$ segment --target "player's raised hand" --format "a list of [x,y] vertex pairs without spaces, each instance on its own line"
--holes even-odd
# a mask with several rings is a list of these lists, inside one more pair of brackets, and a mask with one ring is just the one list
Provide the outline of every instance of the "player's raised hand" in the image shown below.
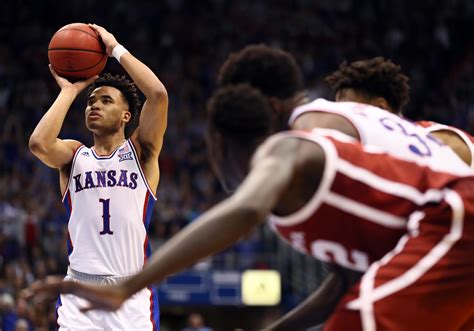
[[112,33],[108,32],[106,29],[101,26],[94,24],[89,24],[89,25],[92,29],[96,31],[102,40],[106,47],[106,51],[109,57],[111,57],[113,48],[118,45],[118,42]]
[[58,75],[55,71],[50,64],[49,69],[51,73],[55,79],[61,89],[70,89],[75,91],[77,96],[84,88],[85,88],[91,84],[94,80],[98,78],[98,76],[96,75],[86,80],[83,80],[75,82],[71,82],[67,79]]

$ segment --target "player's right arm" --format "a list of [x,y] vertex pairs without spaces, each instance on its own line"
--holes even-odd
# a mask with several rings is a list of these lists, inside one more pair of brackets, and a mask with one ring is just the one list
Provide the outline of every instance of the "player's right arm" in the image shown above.
[[84,81],[79,81],[75,83],[71,83],[66,79],[59,76],[50,66],[50,70],[53,76],[56,80],[61,90],[55,101],[39,122],[29,139],[29,145],[30,151],[44,163],[50,167],[60,169],[71,162],[74,155],[74,152],[81,143],[74,140],[62,140],[58,138],[62,126],[67,113],[74,100],[80,92],[97,78],[96,76]]

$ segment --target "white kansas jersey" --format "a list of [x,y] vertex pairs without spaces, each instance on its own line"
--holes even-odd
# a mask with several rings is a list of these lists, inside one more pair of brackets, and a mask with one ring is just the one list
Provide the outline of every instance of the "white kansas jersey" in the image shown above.
[[409,121],[382,109],[364,104],[352,102],[333,102],[323,99],[317,99],[295,109],[290,117],[289,126],[293,124],[299,116],[309,112],[321,112],[337,114],[344,117],[350,121],[356,129],[363,145],[372,146],[393,156],[422,165],[430,166],[433,170],[446,172],[454,174],[464,174],[466,168],[464,162],[447,146],[430,134],[423,128]]
[[136,152],[131,141],[127,139],[111,156],[98,156],[93,149],[83,146],[79,147],[73,158],[70,176],[63,199],[63,203],[69,214],[68,228],[69,232],[68,246],[70,267],[77,271],[90,274],[122,276],[129,275],[140,271],[151,251],[148,243],[147,232],[153,207],[156,199],[148,185],[139,164]]

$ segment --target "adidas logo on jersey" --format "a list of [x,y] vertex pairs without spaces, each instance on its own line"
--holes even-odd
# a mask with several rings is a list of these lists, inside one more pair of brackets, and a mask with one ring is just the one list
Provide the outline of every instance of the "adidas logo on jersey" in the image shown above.
[[85,151],[81,153],[81,155],[89,157],[90,156],[88,151]]

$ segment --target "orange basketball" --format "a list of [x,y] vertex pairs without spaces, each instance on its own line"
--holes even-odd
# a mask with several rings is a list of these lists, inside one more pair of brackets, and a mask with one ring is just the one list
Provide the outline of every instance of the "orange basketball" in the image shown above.
[[73,23],[65,26],[58,30],[53,36],[48,47],[48,58],[53,68],[59,75],[69,79],[77,80],[86,79],[98,74],[102,71],[107,61],[107,57],[105,46],[100,39],[96,32],[86,24],[82,23]]

